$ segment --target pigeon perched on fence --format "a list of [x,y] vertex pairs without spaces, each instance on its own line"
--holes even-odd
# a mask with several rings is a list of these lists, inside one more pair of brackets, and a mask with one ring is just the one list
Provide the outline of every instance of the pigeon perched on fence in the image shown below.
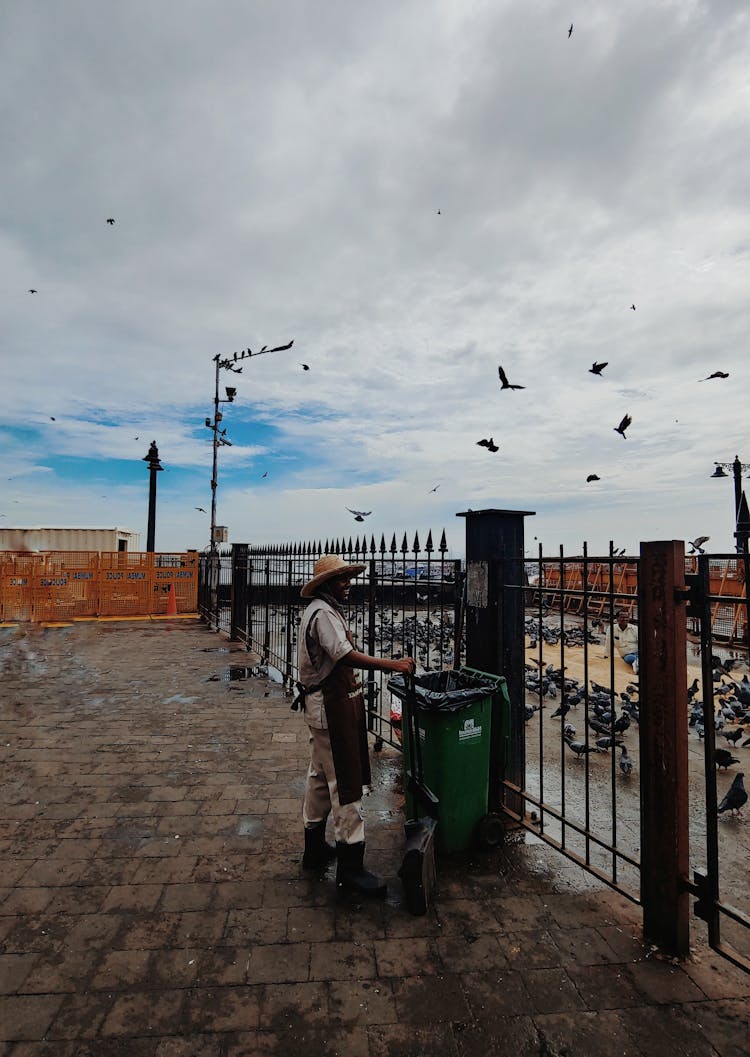
[[747,801],[748,795],[744,787],[744,772],[738,772],[731,786],[718,806],[719,815],[725,811],[730,810],[732,815],[739,815],[741,809]]

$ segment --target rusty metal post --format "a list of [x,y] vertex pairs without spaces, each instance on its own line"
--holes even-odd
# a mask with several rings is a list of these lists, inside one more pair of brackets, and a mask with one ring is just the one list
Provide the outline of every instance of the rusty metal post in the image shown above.
[[689,954],[689,845],[688,730],[686,717],[687,655],[685,602],[686,598],[684,544],[681,540],[641,543],[638,593],[640,716],[639,730],[641,806],[641,894],[645,938],[673,956],[684,958]]

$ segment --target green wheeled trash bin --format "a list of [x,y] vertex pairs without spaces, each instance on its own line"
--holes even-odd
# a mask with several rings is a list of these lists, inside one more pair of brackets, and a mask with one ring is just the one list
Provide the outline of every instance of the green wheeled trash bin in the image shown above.
[[[509,739],[510,705],[505,678],[466,667],[456,670],[427,673],[414,678],[414,694],[410,699],[403,676],[394,676],[388,683],[388,689],[401,700],[403,710],[415,707],[424,784],[437,795],[439,803],[436,839],[437,851],[445,853],[461,852],[483,843],[482,834],[491,832],[493,826],[488,826],[490,768],[493,740],[497,748],[495,759],[506,764]],[[416,818],[420,812],[416,797],[406,784],[406,818]],[[403,738],[404,775],[412,769],[408,739]],[[405,714],[402,723],[405,730],[407,718]]]

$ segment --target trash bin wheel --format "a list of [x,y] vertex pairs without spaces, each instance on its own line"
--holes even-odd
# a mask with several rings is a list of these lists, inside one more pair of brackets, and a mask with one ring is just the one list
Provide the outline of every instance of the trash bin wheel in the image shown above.
[[477,825],[476,836],[477,845],[480,849],[489,851],[497,848],[504,843],[506,834],[506,826],[505,821],[501,815],[495,813],[491,813],[481,818]]

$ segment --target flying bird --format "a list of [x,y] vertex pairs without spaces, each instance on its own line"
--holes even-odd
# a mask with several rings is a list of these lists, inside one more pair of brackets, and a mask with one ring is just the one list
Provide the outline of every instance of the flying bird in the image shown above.
[[601,376],[603,369],[608,365],[608,361],[603,362],[594,362],[588,372],[596,375]]
[[690,554],[700,553],[701,554],[705,553],[702,545],[710,540],[710,536],[698,536],[694,541],[688,541],[690,547],[692,548]]
[[115,223],[115,218],[111,217],[110,217],[106,219],[106,223],[109,225],[114,225]]
[[733,782],[727,793],[722,800],[718,807],[718,813],[722,813],[727,810],[731,810],[732,815],[736,814],[739,815],[741,809],[747,801],[748,795],[744,787],[744,772],[739,772],[735,777]]
[[440,486],[441,485],[436,485],[436,486],[429,490],[428,494],[435,493],[436,493]]
[[38,293],[38,290],[33,288],[29,288],[27,293],[34,294]]
[[586,479],[586,482],[589,483],[600,480],[599,476],[595,474],[589,474]]
[[476,441],[477,445],[486,447],[490,452],[497,452],[500,448],[494,443],[494,439],[491,437],[488,439],[483,439],[477,442]]
[[367,512],[354,510],[350,508],[346,508],[349,512],[353,514],[355,521],[363,521],[365,517],[370,516],[372,511]]
[[498,372],[501,384],[501,389],[505,390],[506,389],[516,390],[525,389],[525,386],[509,383],[509,382],[502,366],[498,366]]
[[700,381],[710,380],[715,379],[725,379],[729,377],[729,373],[721,371],[715,371],[704,379],[700,379]]
[[622,419],[618,426],[614,427],[614,431],[620,433],[625,440],[625,431],[628,429],[632,422],[632,417],[627,413]]
[[266,478],[267,478],[268,474],[268,471],[266,471],[261,475],[261,479]]
[[200,507],[195,507],[196,510],[203,513],[207,513],[207,512],[204,508]]
[[50,416],[50,420],[54,422],[57,419],[53,416]]
[[634,311],[636,310],[636,308],[635,304],[631,304],[630,309]]
[[573,23],[571,23],[568,32],[568,38],[570,38],[572,34],[573,30]]
[[307,371],[310,369],[309,365],[304,363],[300,363],[300,365],[303,369],[303,370]]

